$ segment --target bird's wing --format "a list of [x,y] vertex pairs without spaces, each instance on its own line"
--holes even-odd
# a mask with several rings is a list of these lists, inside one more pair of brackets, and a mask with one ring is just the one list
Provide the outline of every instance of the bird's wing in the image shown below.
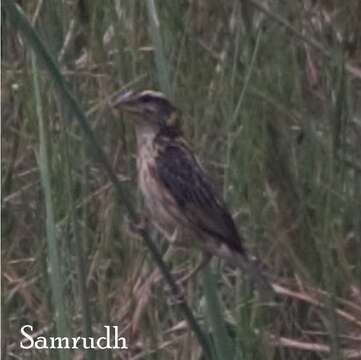
[[163,143],[157,157],[156,166],[159,179],[168,191],[170,195],[174,198],[181,213],[195,229],[227,245],[232,250],[240,253],[244,253],[240,238],[232,218],[221,199],[217,195],[207,175],[189,149],[183,143],[173,142]]

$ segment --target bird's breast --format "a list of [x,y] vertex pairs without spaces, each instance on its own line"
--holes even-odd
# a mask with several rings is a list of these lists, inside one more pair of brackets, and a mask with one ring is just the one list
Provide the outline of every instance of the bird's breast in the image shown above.
[[142,192],[144,196],[148,207],[150,204],[148,203],[153,201],[152,199],[156,190],[157,185],[154,178],[155,173],[156,169],[155,157],[153,153],[153,148],[149,145],[142,145],[138,150],[137,161],[138,183],[139,187]]
[[137,163],[138,181],[138,185],[143,195],[146,207],[147,207],[150,213],[151,219],[164,229],[167,232],[173,232],[176,225],[174,215],[176,211],[176,205],[165,188],[161,183],[157,174],[156,155],[156,151],[151,143],[146,143],[138,148]]

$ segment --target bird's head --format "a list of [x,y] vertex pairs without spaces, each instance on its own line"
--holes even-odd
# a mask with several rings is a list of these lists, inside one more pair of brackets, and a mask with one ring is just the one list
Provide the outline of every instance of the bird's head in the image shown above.
[[148,90],[138,92],[129,91],[121,94],[114,101],[113,106],[130,113],[133,114],[137,126],[154,127],[154,129],[160,129],[164,127],[179,127],[179,110],[160,92]]

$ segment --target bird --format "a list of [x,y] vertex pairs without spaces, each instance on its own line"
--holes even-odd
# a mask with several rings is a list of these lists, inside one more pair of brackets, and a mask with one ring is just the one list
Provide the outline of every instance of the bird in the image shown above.
[[184,138],[182,130],[182,113],[164,94],[158,91],[148,90],[119,92],[111,105],[131,115],[135,129],[137,153],[136,157],[138,185],[144,198],[144,202],[150,216],[150,220],[168,240],[175,243],[182,242],[184,236],[190,237],[203,252],[206,261],[213,256],[217,256],[230,265],[249,273],[250,277],[254,280],[264,289],[271,290],[272,286],[264,273],[259,261],[246,250],[244,242],[226,205],[211,179]]

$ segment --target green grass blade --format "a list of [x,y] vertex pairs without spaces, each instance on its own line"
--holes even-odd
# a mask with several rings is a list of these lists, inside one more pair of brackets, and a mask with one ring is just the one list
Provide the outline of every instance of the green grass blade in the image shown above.
[[[50,165],[48,155],[48,144],[46,136],[46,129],[43,114],[41,98],[39,86],[38,71],[35,55],[32,53],[31,57],[32,61],[33,82],[39,131],[39,165],[41,181],[45,199],[46,217],[46,236],[48,255],[48,269],[50,281],[53,305],[56,310],[55,315],[56,330],[57,336],[64,337],[70,335],[67,324],[67,320],[64,291],[65,280],[62,272],[56,233],[56,228],[52,196],[52,188],[50,178]],[[66,351],[59,351],[59,356],[61,360],[70,359],[70,354]]]
[[170,81],[169,64],[166,59],[160,30],[160,23],[159,18],[154,0],[147,0],[146,3],[148,12],[149,24],[150,22],[151,35],[155,50],[155,59],[157,72],[158,76],[158,80],[162,91],[166,94],[171,98],[173,98],[173,91],[171,87]]
[[[64,155],[65,181],[65,192],[67,197],[68,207],[68,212],[72,229],[72,241],[70,245],[75,248],[76,275],[77,287],[80,300],[80,305],[82,313],[82,324],[83,336],[88,338],[93,337],[92,324],[92,320],[90,308],[89,297],[86,281],[87,265],[84,253],[84,238],[83,234],[80,234],[79,227],[79,221],[76,215],[76,203],[73,197],[73,192],[72,185],[74,182],[72,177],[71,166],[70,141],[70,134],[66,132],[65,137]],[[89,360],[95,360],[95,351],[87,351],[84,357]]]
[[226,325],[222,313],[222,309],[217,293],[217,289],[216,278],[213,272],[212,272],[208,266],[203,272],[203,280],[206,301],[207,307],[207,313],[209,321],[213,330],[215,346],[218,359],[236,359],[234,351],[234,346],[230,338],[227,333]]

